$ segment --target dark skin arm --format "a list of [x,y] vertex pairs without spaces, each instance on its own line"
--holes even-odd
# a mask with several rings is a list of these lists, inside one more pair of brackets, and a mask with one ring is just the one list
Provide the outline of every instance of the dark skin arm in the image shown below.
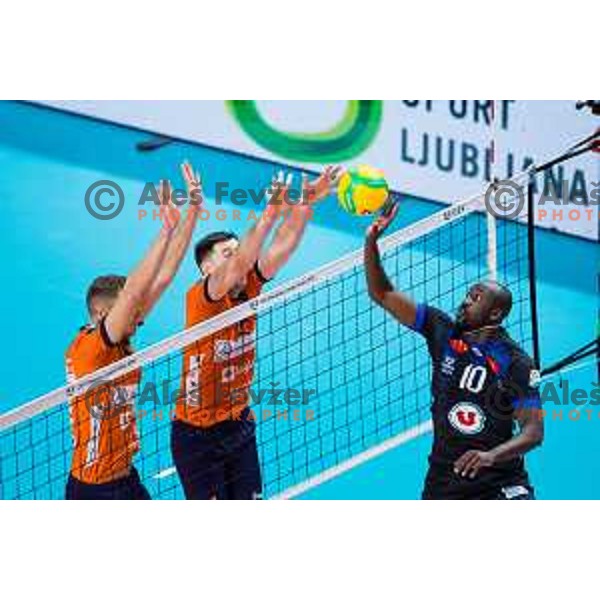
[[520,426],[520,434],[488,451],[471,450],[466,452],[455,462],[454,469],[455,473],[472,479],[476,477],[482,468],[487,468],[499,463],[505,462],[522,456],[542,443],[544,434],[543,420],[538,409],[528,409],[517,411],[516,418]]
[[394,289],[382,266],[377,241],[389,226],[398,212],[398,203],[392,203],[387,208],[374,222],[368,229],[364,249],[364,256],[366,276],[369,294],[370,298],[391,314],[402,324],[408,326],[414,326],[416,317],[416,304],[410,297]]

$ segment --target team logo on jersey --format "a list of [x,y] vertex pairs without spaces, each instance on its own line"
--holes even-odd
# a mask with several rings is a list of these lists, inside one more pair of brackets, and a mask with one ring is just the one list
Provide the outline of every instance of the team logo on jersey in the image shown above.
[[466,435],[473,435],[482,431],[485,421],[485,416],[480,407],[475,404],[467,402],[461,402],[454,405],[448,414],[448,418],[451,425],[457,430]]
[[530,372],[529,385],[529,386],[534,388],[538,386],[539,386],[541,379],[541,375],[539,370],[532,369]]
[[223,362],[231,360],[238,357],[247,352],[253,351],[255,347],[255,337],[253,332],[244,334],[233,340],[216,340],[214,346],[214,358],[215,362]]

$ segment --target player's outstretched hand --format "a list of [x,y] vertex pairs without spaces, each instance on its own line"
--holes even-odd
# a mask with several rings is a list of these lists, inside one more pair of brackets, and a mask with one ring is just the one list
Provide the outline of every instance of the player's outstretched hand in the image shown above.
[[168,180],[162,180],[159,189],[159,196],[162,208],[161,211],[162,217],[163,231],[169,235],[173,233],[179,223],[180,215],[178,208],[174,206],[171,200],[172,196],[172,191],[170,183]]
[[319,176],[311,181],[305,181],[302,190],[304,203],[312,204],[324,199],[332,193],[337,185],[343,173],[343,168],[338,165],[327,165]]
[[293,173],[285,173],[281,169],[277,175],[273,177],[271,182],[265,193],[267,205],[267,211],[271,214],[280,214],[286,212],[290,205],[289,191],[293,182]]
[[367,237],[378,239],[387,229],[397,215],[399,208],[399,203],[393,200],[389,200],[386,205],[383,211],[373,222],[369,227],[367,231]]
[[201,176],[198,172],[194,172],[190,162],[184,162],[181,166],[183,176],[188,192],[188,201],[190,210],[198,210],[204,201]]
[[464,453],[454,464],[454,472],[460,476],[473,479],[478,475],[480,470],[483,468],[491,467],[494,463],[493,455],[489,452],[475,450],[471,450]]

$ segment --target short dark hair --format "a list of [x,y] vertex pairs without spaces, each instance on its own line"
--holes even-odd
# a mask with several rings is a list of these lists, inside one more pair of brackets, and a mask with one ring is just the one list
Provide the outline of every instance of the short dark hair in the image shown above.
[[238,240],[238,236],[234,233],[230,231],[217,231],[219,232],[214,232],[205,236],[198,241],[195,246],[195,260],[198,267],[200,269],[203,260],[212,250],[217,243],[234,239]]
[[86,299],[88,310],[91,310],[91,303],[94,298],[99,296],[112,297],[116,297],[120,291],[124,286],[126,281],[126,277],[121,275],[106,275],[95,278],[87,290]]

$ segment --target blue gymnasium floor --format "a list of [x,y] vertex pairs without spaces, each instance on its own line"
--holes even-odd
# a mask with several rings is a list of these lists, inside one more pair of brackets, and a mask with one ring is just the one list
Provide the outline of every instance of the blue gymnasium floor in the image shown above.
[[[64,383],[63,353],[78,327],[86,321],[82,291],[98,272],[125,272],[139,259],[158,227],[158,223],[137,220],[137,208],[131,201],[114,221],[94,221],[83,207],[83,195],[91,182],[102,179],[117,180],[128,198],[138,198],[143,182],[166,176],[180,182],[176,165],[186,158],[203,167],[206,188],[211,190],[211,178],[229,179],[231,187],[257,187],[269,180],[274,168],[270,164],[206,148],[176,144],[148,154],[141,154],[133,147],[147,135],[27,105],[5,102],[0,103],[0,195],[4,208],[3,262],[2,329],[7,340],[0,365],[0,414]],[[538,261],[538,285],[542,357],[546,365],[594,338],[597,314],[596,282],[599,252],[595,244],[540,230],[537,237]],[[571,421],[567,415],[572,406],[563,407],[563,419],[547,419],[545,445],[530,455],[528,464],[539,498],[600,498],[600,480],[595,438],[600,422],[600,408],[591,406],[592,420]],[[418,498],[431,439],[425,434],[304,494],[305,498]],[[365,225],[344,215],[331,201],[320,210],[301,247],[278,280],[282,281],[302,274],[360,247]],[[181,297],[196,275],[193,260],[188,255],[174,283],[138,335],[136,344],[139,349],[180,330],[182,322]],[[436,203],[405,198],[397,227],[402,227],[440,208]],[[579,386],[589,391],[598,377],[595,363],[589,362],[562,375],[572,389]],[[240,223],[224,222],[225,226],[241,232],[245,226],[244,211]],[[471,277],[477,273],[465,267],[464,275]],[[168,466],[168,457],[161,457],[160,467]],[[425,380],[416,382],[425,395]],[[211,219],[210,229],[218,225]],[[200,222],[197,235],[204,230]],[[386,330],[395,326],[386,322]]]

